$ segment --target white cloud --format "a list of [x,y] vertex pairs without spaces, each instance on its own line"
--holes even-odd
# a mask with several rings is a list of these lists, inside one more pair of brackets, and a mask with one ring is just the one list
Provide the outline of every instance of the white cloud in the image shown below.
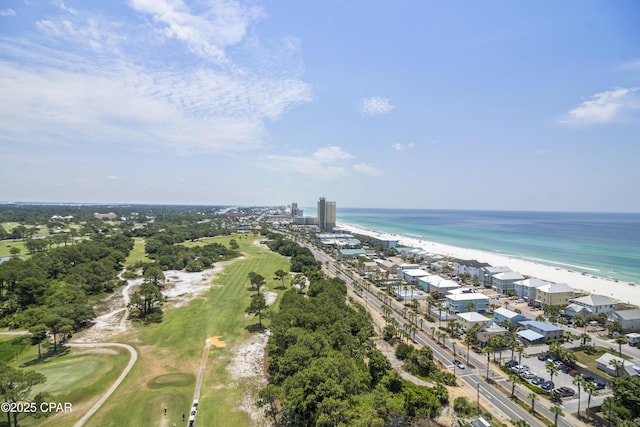
[[[221,49],[242,39],[248,25],[257,14],[230,1],[218,1],[199,15],[187,10],[182,1],[155,1],[131,0],[137,7],[154,12],[162,28],[181,19],[194,28],[185,42],[189,47],[165,46],[157,36],[157,27],[131,19],[121,19],[81,10],[70,12],[61,1],[58,6],[66,12],[61,16],[46,16],[35,24],[46,38],[36,37],[0,37],[0,90],[12,103],[0,103],[0,141],[79,145],[84,144],[121,143],[128,149],[145,151],[166,148],[181,154],[199,152],[228,153],[262,145],[266,133],[265,120],[278,120],[291,106],[311,101],[311,88],[299,76],[269,67],[263,68],[260,63],[245,67],[233,63],[234,58],[221,50],[226,62],[224,68],[207,61],[183,60],[200,42]],[[296,53],[296,46],[288,42],[287,49],[277,51],[282,58]]]
[[585,126],[611,122],[620,119],[623,113],[628,110],[640,108],[640,104],[636,94],[639,88],[616,88],[616,89],[599,93],[592,96],[590,100],[585,101],[579,106],[569,111],[567,116],[558,122],[567,125],[580,125]]
[[373,176],[377,176],[382,175],[382,171],[372,166],[365,163],[357,163],[352,166],[353,169],[358,172],[365,175]]
[[16,12],[13,9],[9,8],[7,9],[0,10],[0,16],[4,16],[7,17],[12,16],[16,16]]
[[402,151],[408,148],[414,148],[415,146],[415,144],[414,143],[410,143],[406,145],[404,145],[400,143],[396,143],[392,145],[392,148],[397,151]]
[[341,147],[335,146],[329,146],[316,150],[313,154],[306,156],[293,156],[273,155],[267,156],[262,166],[267,169],[280,172],[294,172],[313,176],[319,179],[331,179],[339,177],[351,176],[350,170],[363,174],[372,176],[376,176],[382,173],[374,167],[362,162],[354,164],[349,167],[345,162],[355,157],[344,151]]
[[376,97],[370,97],[362,100],[360,106],[361,113],[366,116],[376,116],[388,113],[395,108],[390,102],[388,98]]
[[236,44],[244,38],[248,25],[255,21],[263,15],[261,9],[254,7],[245,7],[236,1],[228,0],[218,0],[210,2],[210,7],[200,13],[194,13],[183,0],[129,0],[129,4],[133,9],[151,16],[153,20],[161,26],[164,34],[167,38],[173,38],[185,43],[191,52],[203,58],[222,63],[227,63],[225,47]]

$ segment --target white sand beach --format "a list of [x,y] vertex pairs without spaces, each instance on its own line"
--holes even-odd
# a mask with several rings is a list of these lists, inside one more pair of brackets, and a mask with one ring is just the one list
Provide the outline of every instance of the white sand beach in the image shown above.
[[362,228],[349,224],[338,223],[336,227],[355,233],[385,239],[397,239],[402,246],[421,248],[430,253],[442,255],[464,260],[475,260],[488,263],[493,266],[507,266],[513,270],[525,275],[556,283],[566,283],[575,289],[576,291],[608,296],[622,302],[636,305],[640,305],[640,284],[636,285],[621,281],[617,282],[610,278],[596,277],[589,275],[584,275],[582,271],[574,271],[558,267],[550,266],[518,258],[471,249],[467,249],[434,242],[416,239],[398,235],[388,234]]

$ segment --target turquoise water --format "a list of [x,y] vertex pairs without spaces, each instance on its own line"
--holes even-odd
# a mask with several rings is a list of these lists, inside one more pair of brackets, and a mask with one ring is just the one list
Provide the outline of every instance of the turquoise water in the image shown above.
[[467,248],[502,254],[603,277],[611,277],[626,282],[640,283],[640,214],[614,213],[533,212],[433,210],[337,208],[337,222],[356,225],[363,228]]

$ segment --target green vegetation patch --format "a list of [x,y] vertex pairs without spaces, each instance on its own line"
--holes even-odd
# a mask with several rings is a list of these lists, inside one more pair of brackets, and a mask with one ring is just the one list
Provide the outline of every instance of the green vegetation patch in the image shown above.
[[8,335],[0,336],[0,361],[8,363],[23,353],[31,344],[31,337],[27,335],[23,336]]
[[133,266],[138,263],[147,262],[152,262],[146,255],[145,250],[145,238],[136,237],[134,240],[134,246],[127,258],[125,262],[125,266]]
[[186,386],[195,383],[195,376],[191,374],[185,373],[174,373],[172,374],[167,374],[158,376],[149,381],[147,384],[149,388],[154,389],[170,386]]

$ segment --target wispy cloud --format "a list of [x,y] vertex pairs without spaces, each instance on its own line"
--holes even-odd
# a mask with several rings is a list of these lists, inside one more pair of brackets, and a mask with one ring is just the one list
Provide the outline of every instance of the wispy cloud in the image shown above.
[[623,113],[627,111],[640,108],[640,101],[637,96],[638,88],[617,88],[615,89],[595,94],[588,100],[568,112],[567,116],[559,121],[560,124],[567,125],[587,126],[612,122],[620,119]]
[[360,106],[360,110],[363,115],[368,116],[377,116],[389,113],[391,111],[395,108],[390,102],[389,98],[377,97],[370,97],[362,100]]
[[354,171],[358,173],[373,176],[381,175],[381,171],[365,163],[360,162],[349,166],[348,161],[354,158],[354,156],[345,151],[341,147],[335,146],[329,146],[318,149],[310,155],[304,156],[273,155],[267,156],[262,165],[263,167],[274,171],[283,172],[293,172],[307,175],[311,175],[319,179],[330,179],[347,176],[351,175],[350,171]]
[[9,8],[7,9],[0,10],[0,16],[9,17],[16,16],[16,12],[13,9]]
[[415,144],[414,143],[404,144],[398,143],[396,143],[392,145],[392,148],[397,151],[402,151],[408,148],[414,148],[415,146]]
[[380,169],[376,168],[375,167],[363,162],[364,163],[358,163],[353,165],[352,168],[356,171],[362,174],[372,176],[378,176],[382,175],[382,171]]
[[[301,79],[301,70],[291,71],[274,68],[274,60],[267,67],[263,66],[267,59],[251,62],[246,60],[247,56],[268,56],[273,52],[260,50],[260,44],[252,43],[250,55],[246,55],[241,45],[248,28],[259,16],[259,10],[245,7],[234,1],[219,1],[203,11],[193,12],[182,1],[130,0],[134,12],[151,16],[152,20],[121,18],[66,7],[62,1],[58,3],[59,16],[41,16],[34,24],[41,34],[26,33],[21,36],[0,36],[0,90],[12,103],[0,103],[0,140],[17,143],[91,144],[110,143],[143,150],[166,148],[181,154],[201,152],[226,153],[262,145],[265,134],[265,120],[278,120],[291,106],[311,101],[311,87]],[[297,46],[288,40],[286,47],[276,51],[282,57],[297,55]],[[224,50],[234,45],[233,55]],[[242,65],[235,61],[236,55],[243,59]]]

